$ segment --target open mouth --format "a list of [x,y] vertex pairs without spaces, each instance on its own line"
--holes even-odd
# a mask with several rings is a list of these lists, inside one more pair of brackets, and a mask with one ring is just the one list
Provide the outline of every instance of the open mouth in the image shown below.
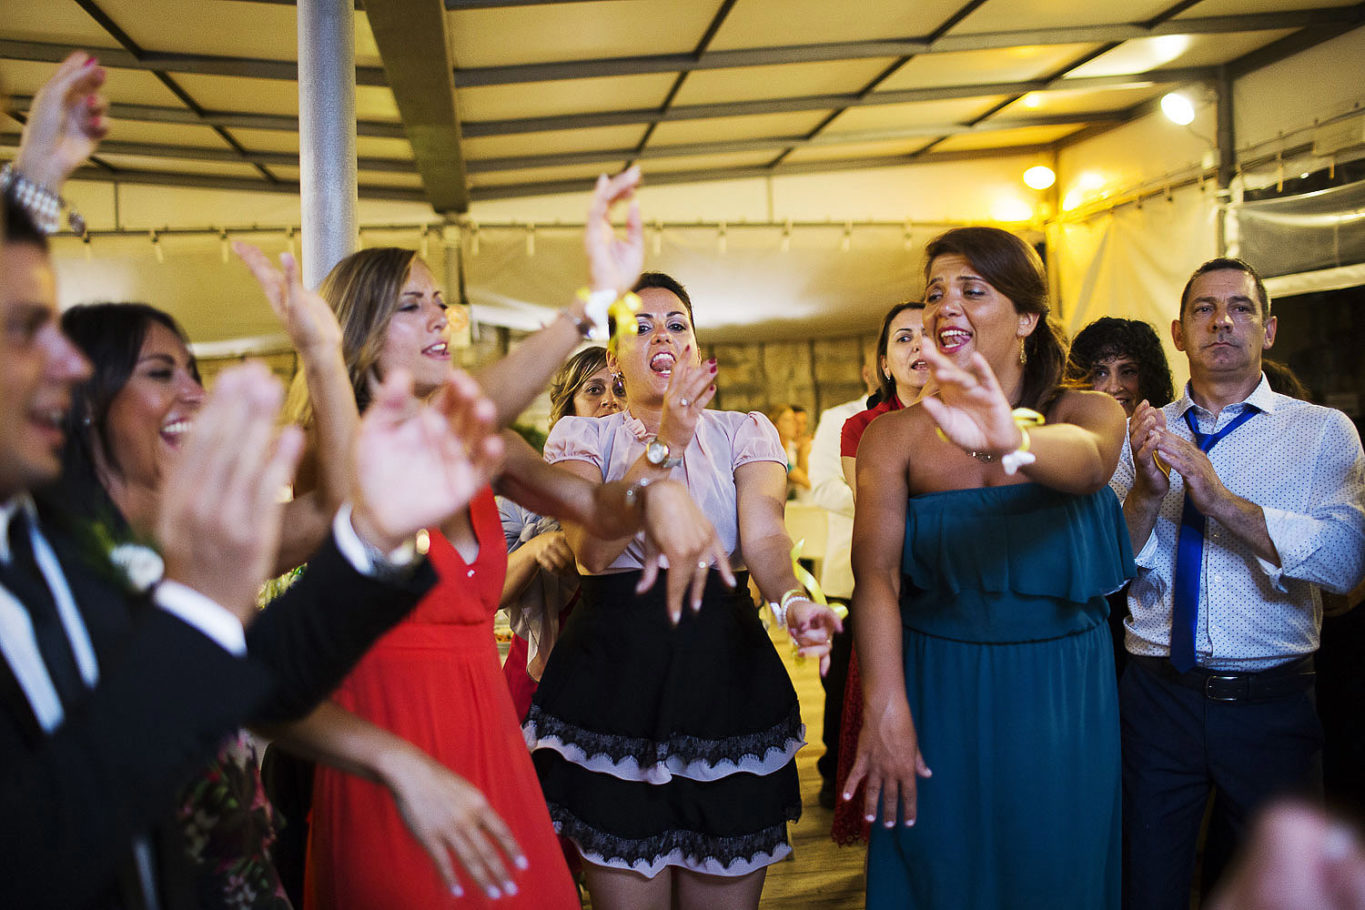
[[166,444],[175,449],[179,449],[192,426],[192,421],[184,418],[176,418],[163,425],[160,430],[160,436]]
[[921,372],[927,371],[929,367],[927,361],[920,359],[916,359],[910,364],[910,368],[912,371]]
[[60,446],[66,437],[64,429],[67,409],[59,407],[30,410],[28,414],[29,421],[39,429],[52,445]]
[[422,354],[425,356],[444,359],[448,357],[448,342],[444,341],[440,341],[429,346],[423,349]]
[[676,363],[676,359],[675,355],[667,351],[660,351],[651,357],[649,364],[651,370],[662,375],[670,375],[673,368]]
[[948,354],[962,347],[971,339],[972,335],[968,330],[956,328],[946,328],[939,332],[937,338],[937,346],[940,352]]

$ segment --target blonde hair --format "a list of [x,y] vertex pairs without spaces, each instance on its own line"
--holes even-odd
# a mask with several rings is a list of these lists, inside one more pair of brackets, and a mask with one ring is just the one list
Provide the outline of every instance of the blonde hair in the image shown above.
[[590,346],[575,354],[562,365],[550,382],[549,393],[551,408],[549,423],[551,428],[563,416],[573,416],[573,400],[580,387],[594,374],[607,366],[606,349],[600,346]]
[[[392,247],[380,247],[358,251],[337,263],[322,282],[318,292],[331,305],[341,327],[343,356],[359,412],[363,413],[370,402],[370,383],[372,378],[379,379],[376,367],[389,324],[399,305],[402,289],[418,259],[417,251]],[[304,375],[300,370],[291,384],[286,413],[290,421],[305,426],[311,423],[311,407]]]

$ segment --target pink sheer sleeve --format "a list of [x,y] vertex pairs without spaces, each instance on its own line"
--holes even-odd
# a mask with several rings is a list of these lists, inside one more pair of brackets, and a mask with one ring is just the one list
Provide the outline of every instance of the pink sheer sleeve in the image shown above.
[[733,439],[733,468],[755,461],[774,461],[786,467],[787,457],[776,429],[768,418],[760,412],[750,412],[741,416],[741,421],[735,429]]
[[603,465],[601,434],[604,421],[583,417],[565,417],[557,421],[550,433],[544,448],[544,459],[551,464],[571,460],[585,461],[601,469]]

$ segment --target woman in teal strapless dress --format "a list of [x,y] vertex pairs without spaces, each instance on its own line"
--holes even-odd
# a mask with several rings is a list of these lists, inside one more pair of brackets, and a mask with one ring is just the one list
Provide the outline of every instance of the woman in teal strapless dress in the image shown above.
[[[867,906],[999,910],[1003,908],[1118,908],[1120,869],[1120,771],[1117,702],[1105,596],[1133,573],[1132,553],[1119,503],[1106,485],[1119,458],[1125,425],[1124,411],[1107,395],[1059,388],[1065,353],[1061,334],[1047,319],[1046,281],[1038,254],[1012,234],[992,228],[958,228],[938,237],[926,249],[926,347],[933,377],[918,402],[873,423],[860,445],[854,541],[856,634],[866,703],[864,725],[846,795],[867,778],[866,814],[874,822],[868,856]],[[1021,406],[1044,413],[1046,425],[1020,429],[1010,412]]]

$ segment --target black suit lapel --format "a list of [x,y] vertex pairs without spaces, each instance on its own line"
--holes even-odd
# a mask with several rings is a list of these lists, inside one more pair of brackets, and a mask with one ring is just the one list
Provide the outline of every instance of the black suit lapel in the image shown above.
[[20,734],[29,746],[33,746],[40,742],[45,735],[28,699],[7,661],[0,659],[0,703],[13,719]]

